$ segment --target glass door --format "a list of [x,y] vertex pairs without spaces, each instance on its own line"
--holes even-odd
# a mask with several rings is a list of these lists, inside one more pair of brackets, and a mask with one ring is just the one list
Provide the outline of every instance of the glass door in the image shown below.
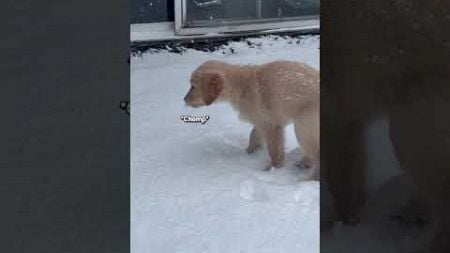
[[176,33],[180,35],[201,34],[215,32],[230,32],[273,29],[279,28],[300,27],[306,27],[319,26],[319,0],[219,0],[175,0],[175,11]]

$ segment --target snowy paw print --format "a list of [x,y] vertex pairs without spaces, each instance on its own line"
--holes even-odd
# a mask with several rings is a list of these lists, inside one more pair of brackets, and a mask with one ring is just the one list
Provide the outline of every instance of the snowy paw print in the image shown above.
[[253,180],[247,180],[243,182],[242,182],[240,186],[240,197],[246,200],[251,201],[263,201],[267,199],[267,195],[264,188],[260,184],[256,184]]

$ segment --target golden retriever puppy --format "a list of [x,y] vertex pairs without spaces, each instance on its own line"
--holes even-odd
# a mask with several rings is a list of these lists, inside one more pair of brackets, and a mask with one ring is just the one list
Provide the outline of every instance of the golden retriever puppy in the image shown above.
[[229,102],[239,113],[240,119],[251,122],[254,126],[251,132],[247,152],[252,153],[266,143],[271,162],[267,169],[284,167],[284,128],[288,123],[293,123],[297,139],[301,144],[304,155],[299,165],[312,169],[312,176],[317,178],[318,174],[317,164],[320,150],[319,132],[320,128],[320,98],[319,71],[301,63],[290,61],[276,61],[261,65],[234,65],[218,61],[207,61],[197,68],[193,73],[190,81],[191,87],[184,99],[187,105],[194,107],[206,106],[215,102],[224,101]]

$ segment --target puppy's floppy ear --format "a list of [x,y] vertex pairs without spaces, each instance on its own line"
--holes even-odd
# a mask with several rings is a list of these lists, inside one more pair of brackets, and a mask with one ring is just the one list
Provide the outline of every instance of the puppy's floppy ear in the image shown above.
[[209,105],[217,99],[223,89],[225,80],[223,72],[222,72],[218,70],[208,70],[210,71],[205,71],[203,74],[203,78],[201,86],[202,86],[202,91],[203,99],[206,105]]

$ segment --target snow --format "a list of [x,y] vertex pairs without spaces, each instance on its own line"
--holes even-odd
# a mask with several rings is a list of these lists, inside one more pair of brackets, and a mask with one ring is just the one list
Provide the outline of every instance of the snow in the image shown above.
[[[204,61],[213,59],[242,64],[259,64],[280,59],[300,61],[319,69],[319,36],[304,36],[297,45],[297,39],[268,36],[248,40],[258,46],[250,46],[245,42],[234,42],[214,52],[204,52],[188,49],[181,54],[170,53],[166,51],[146,53],[131,59],[131,248],[133,253],[228,253],[232,252],[253,253],[319,253],[319,182],[302,180],[305,173],[293,165],[298,159],[300,153],[292,126],[286,128],[286,167],[278,170],[262,171],[269,159],[265,149],[249,156],[245,151],[251,128],[251,124],[240,121],[236,112],[227,104],[214,104],[208,107],[194,109],[185,106],[183,98],[189,87],[190,73]],[[206,123],[186,123],[180,116],[210,117]]]
[[401,175],[388,138],[387,120],[382,118],[370,127],[366,135],[370,160],[368,166],[368,198],[363,218],[360,224],[353,226],[337,225],[319,235],[319,182],[301,180],[305,173],[292,165],[298,157],[297,142],[291,125],[286,130],[287,167],[279,170],[261,171],[268,161],[265,149],[251,156],[245,153],[251,125],[240,120],[229,104],[215,104],[209,107],[195,109],[184,106],[183,98],[189,87],[190,73],[202,62],[213,59],[242,64],[261,63],[282,59],[301,61],[319,69],[319,36],[303,37],[297,45],[297,39],[287,39],[275,36],[247,39],[251,46],[246,42],[233,42],[219,50],[209,53],[188,49],[181,55],[165,51],[146,53],[131,60],[131,221],[131,248],[133,253],[226,253],[231,252],[254,253],[317,253],[321,242],[321,252],[340,253],[365,252],[370,253],[387,252],[407,252],[430,240],[430,226],[420,227],[398,223],[388,218],[407,203],[412,194],[407,179]]

